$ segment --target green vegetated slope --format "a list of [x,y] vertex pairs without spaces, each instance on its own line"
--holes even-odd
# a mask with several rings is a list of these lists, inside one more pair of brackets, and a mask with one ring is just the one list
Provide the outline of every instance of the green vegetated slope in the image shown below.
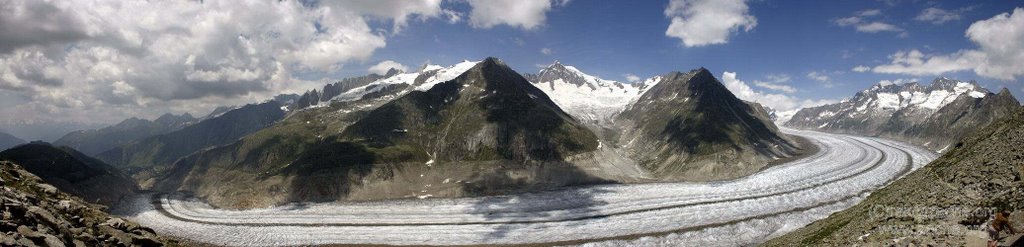
[[125,171],[146,187],[152,183],[151,179],[164,173],[175,161],[192,153],[207,148],[232,143],[242,137],[267,127],[284,117],[285,112],[281,108],[281,104],[275,101],[271,101],[263,103],[244,106],[240,108],[228,111],[219,116],[210,118],[175,131],[138,140],[98,154],[97,158]]

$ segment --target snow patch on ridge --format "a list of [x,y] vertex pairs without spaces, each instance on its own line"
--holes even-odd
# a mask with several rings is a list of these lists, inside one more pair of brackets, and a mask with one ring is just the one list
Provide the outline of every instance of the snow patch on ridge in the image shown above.
[[[636,101],[643,93],[661,80],[660,76],[649,78],[637,83],[622,83],[617,81],[602,79],[585,73],[573,66],[562,65],[556,62],[547,68],[541,70],[538,77],[542,78],[548,73],[568,73],[567,77],[579,77],[583,81],[574,83],[569,82],[562,78],[531,82],[546,94],[561,108],[571,115],[584,122],[601,124],[610,122],[612,117],[624,110],[626,106]],[[564,72],[558,69],[563,66]]]
[[[442,67],[438,65],[427,65],[419,71],[415,72],[398,74],[393,76],[375,81],[363,86],[351,89],[335,97],[330,101],[354,101],[359,99],[368,94],[378,92],[388,86],[403,84],[410,85],[415,85],[415,80],[424,73],[431,72],[435,74],[428,78],[420,85],[416,85],[414,90],[420,91],[424,91],[428,90],[438,83],[451,80],[464,73],[478,63],[478,61],[465,61],[448,67]],[[406,90],[399,93],[399,95],[407,93],[412,90]],[[330,102],[325,102],[321,104],[325,106]]]
[[[434,75],[429,78],[422,84],[416,86],[415,90],[420,91],[426,91],[433,87],[436,84],[454,79],[467,71],[480,62],[478,61],[472,61],[464,60],[464,61],[454,65],[444,68],[437,69],[437,71]],[[411,81],[409,84],[413,84]]]

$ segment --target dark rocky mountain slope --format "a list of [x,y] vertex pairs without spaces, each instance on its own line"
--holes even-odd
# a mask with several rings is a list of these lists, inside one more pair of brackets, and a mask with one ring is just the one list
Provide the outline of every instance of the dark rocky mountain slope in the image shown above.
[[123,198],[132,195],[137,189],[136,183],[113,167],[67,147],[56,147],[46,143],[34,142],[0,152],[0,160],[6,160],[20,164],[28,171],[39,176],[47,183],[52,184],[61,190],[78,196],[90,202],[108,205],[113,205]]
[[625,128],[617,143],[627,149],[630,156],[658,176],[671,180],[701,181],[732,178],[749,174],[760,170],[774,160],[792,156],[799,152],[796,142],[781,134],[771,121],[768,114],[760,105],[745,102],[737,98],[706,69],[701,68],[687,73],[673,72],[662,76],[661,80],[618,116],[617,121]]

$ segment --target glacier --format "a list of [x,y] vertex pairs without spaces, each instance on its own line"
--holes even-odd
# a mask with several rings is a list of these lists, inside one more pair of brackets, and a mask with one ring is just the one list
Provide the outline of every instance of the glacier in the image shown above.
[[[164,234],[209,244],[233,246],[281,246],[331,244],[436,245],[515,244],[583,244],[591,246],[708,244],[714,245],[756,244],[853,205],[871,192],[935,159],[936,154],[919,147],[886,139],[783,129],[786,133],[804,137],[820,147],[819,152],[797,160],[771,167],[753,175],[733,180],[704,183],[660,183],[596,185],[533,193],[472,198],[436,198],[359,202],[303,203],[248,210],[229,210],[214,208],[198,199],[178,194],[144,194],[114,208],[115,212]],[[746,233],[739,235],[729,233],[741,226]]]

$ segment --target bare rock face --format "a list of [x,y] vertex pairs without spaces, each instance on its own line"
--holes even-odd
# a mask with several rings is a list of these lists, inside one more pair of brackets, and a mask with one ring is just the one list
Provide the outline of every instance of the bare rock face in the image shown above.
[[26,171],[19,165],[6,161],[0,161],[0,178],[4,186],[0,188],[0,209],[4,212],[0,216],[0,246],[163,246],[169,242],[158,236],[153,230],[123,219],[110,216],[101,210],[103,206],[88,203],[78,198],[55,189],[55,187],[44,183],[40,178]]

